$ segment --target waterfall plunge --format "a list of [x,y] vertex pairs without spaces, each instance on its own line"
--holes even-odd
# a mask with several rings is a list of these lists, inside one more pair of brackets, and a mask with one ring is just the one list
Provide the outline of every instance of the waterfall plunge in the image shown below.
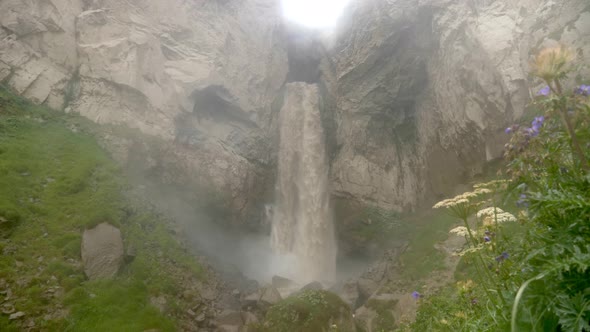
[[336,245],[328,185],[328,165],[325,153],[324,135],[320,117],[320,99],[317,85],[298,82],[287,84],[285,101],[279,117],[280,137],[280,145],[278,157],[278,173],[276,195],[276,208],[273,215],[271,239],[272,248],[282,261],[276,263],[289,265],[285,275],[299,282],[320,281],[329,281],[334,279],[336,260]]

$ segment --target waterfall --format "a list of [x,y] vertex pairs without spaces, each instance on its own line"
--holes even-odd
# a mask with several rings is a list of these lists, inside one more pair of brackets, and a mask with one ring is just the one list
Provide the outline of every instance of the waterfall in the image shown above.
[[271,238],[271,245],[274,251],[285,260],[292,259],[289,276],[298,282],[321,281],[329,281],[334,278],[336,261],[336,246],[330,201],[330,195],[328,183],[328,166],[325,150],[324,134],[320,116],[320,99],[317,85],[298,82],[287,84],[285,101],[279,115],[280,143],[278,157],[278,172],[276,188],[276,208],[273,214]]

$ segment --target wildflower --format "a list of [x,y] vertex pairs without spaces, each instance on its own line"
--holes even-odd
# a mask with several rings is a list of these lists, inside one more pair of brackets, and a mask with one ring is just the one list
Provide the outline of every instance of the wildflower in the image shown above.
[[492,239],[488,236],[484,236],[484,242],[490,242],[491,240]]
[[468,229],[464,226],[459,226],[455,228],[450,230],[449,233],[451,233],[455,234],[459,236],[467,236],[468,234]]
[[497,214],[505,212],[503,210],[497,207],[487,207],[489,208],[485,208],[477,212],[476,215],[479,219],[480,218],[487,216],[493,216]]
[[536,137],[539,133],[539,131],[538,131],[533,128],[527,128],[529,127],[525,128],[524,129],[524,133],[529,137]]
[[466,319],[467,317],[465,313],[461,311],[454,314],[454,316],[458,318]]
[[495,259],[497,262],[501,262],[509,258],[509,254],[507,252],[503,252],[503,253],[495,258]]
[[497,223],[512,222],[516,222],[516,217],[510,213],[506,212],[501,213],[496,215],[496,219]]
[[545,119],[544,116],[540,116],[538,117],[534,117],[536,118],[532,121],[532,125],[531,128],[533,131],[535,135],[539,133],[540,129],[541,128],[543,124]]
[[558,48],[547,48],[541,51],[532,65],[533,73],[537,76],[548,82],[550,82],[557,78],[559,78],[566,74],[570,69],[570,64],[574,54],[564,47],[560,47]]
[[508,134],[512,133],[512,127],[508,127],[505,129],[505,133]]
[[474,193],[478,195],[489,194],[493,192],[490,189],[486,188],[479,188],[475,190]]
[[[489,189],[491,188],[495,189],[499,188],[503,188],[507,186],[509,182],[509,180],[494,180],[489,182],[476,184],[474,186],[475,189],[485,188]],[[513,128],[513,130],[517,130],[519,128],[516,124]]]
[[433,208],[437,209],[440,208],[447,208],[454,207],[460,205],[469,203],[468,199],[461,196],[457,196],[455,197],[450,199],[446,199],[434,205]]
[[458,256],[461,257],[469,253],[474,253],[484,248],[484,246],[480,244],[479,246],[469,248],[453,254],[454,256]]
[[457,286],[459,291],[464,293],[468,292],[472,289],[473,289],[475,285],[473,281],[470,279],[466,280],[468,281],[461,281],[457,282]]
[[521,206],[528,207],[527,195],[525,194],[521,194],[519,197],[519,198],[516,203],[516,205],[520,207]]
[[575,93],[581,95],[586,96],[590,95],[590,85],[586,85],[582,84],[575,90]]
[[423,296],[419,293],[420,292],[415,291],[413,292],[412,292],[411,296],[416,300],[417,300]]
[[506,212],[499,208],[495,207],[488,207],[477,212],[476,215],[477,217],[483,219],[483,226],[489,226],[493,225],[495,220],[498,224],[501,223],[508,222],[512,222],[516,221],[516,217],[510,213]]
[[550,87],[548,86],[543,87],[545,88],[540,89],[537,93],[538,96],[548,96],[551,92]]

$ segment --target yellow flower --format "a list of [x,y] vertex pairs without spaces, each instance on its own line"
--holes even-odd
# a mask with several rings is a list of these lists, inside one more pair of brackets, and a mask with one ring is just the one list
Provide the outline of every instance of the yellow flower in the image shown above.
[[459,291],[463,292],[467,292],[471,290],[474,286],[474,282],[470,279],[466,281],[461,281],[457,282],[457,285],[459,289]]
[[458,312],[453,315],[458,318],[466,319],[467,317],[465,313],[461,311]]
[[546,48],[539,53],[532,65],[533,73],[537,76],[548,82],[550,82],[557,78],[559,78],[569,71],[571,62],[574,58],[572,52],[562,46],[557,48]]

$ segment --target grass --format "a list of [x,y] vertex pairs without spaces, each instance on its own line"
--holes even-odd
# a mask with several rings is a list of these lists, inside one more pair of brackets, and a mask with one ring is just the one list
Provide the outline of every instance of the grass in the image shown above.
[[457,224],[457,220],[440,211],[433,210],[420,215],[409,216],[404,219],[403,227],[398,236],[408,239],[409,243],[407,250],[400,255],[400,260],[403,266],[402,275],[402,279],[418,281],[429,276],[437,271],[445,268],[444,261],[446,255],[435,248],[435,244],[446,240],[452,225]]
[[[147,329],[174,331],[176,327],[168,312],[162,313],[150,304],[149,298],[156,295],[174,299],[184,286],[180,280],[188,275],[197,279],[203,277],[202,268],[178,243],[169,231],[165,220],[141,206],[130,202],[125,194],[126,184],[120,170],[91,134],[97,130],[90,122],[75,116],[58,113],[28,103],[0,87],[0,249],[4,253],[0,258],[0,281],[13,293],[8,302],[27,314],[21,321],[9,322],[5,316],[0,316],[0,331],[22,330],[21,324],[34,322],[36,328],[48,330],[79,331],[143,331]],[[126,246],[135,248],[136,258],[122,269],[118,277],[111,281],[93,282],[86,281],[80,261],[81,231],[102,222],[107,222],[121,228]]]
[[392,310],[397,303],[397,300],[385,301],[371,299],[364,305],[368,308],[374,310],[377,315],[373,322],[373,329],[376,331],[387,331],[392,329],[392,327],[396,326],[396,322],[392,312]]

